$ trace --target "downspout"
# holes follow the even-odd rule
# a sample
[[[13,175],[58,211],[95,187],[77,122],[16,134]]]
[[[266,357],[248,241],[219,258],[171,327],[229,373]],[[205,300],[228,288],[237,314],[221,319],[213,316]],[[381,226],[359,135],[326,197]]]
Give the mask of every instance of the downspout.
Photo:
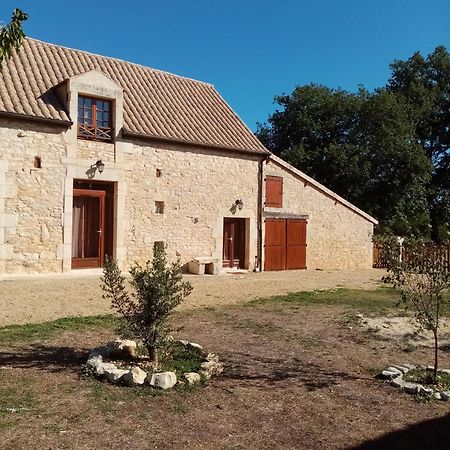
[[[263,271],[262,255],[263,253],[262,237],[263,221],[263,212],[264,208],[263,199],[264,172],[264,163],[268,160],[269,156],[267,156],[263,159],[259,160],[258,165],[258,234],[257,239],[258,243],[257,247],[257,252],[258,266],[259,272]],[[255,271],[257,270],[255,266]]]

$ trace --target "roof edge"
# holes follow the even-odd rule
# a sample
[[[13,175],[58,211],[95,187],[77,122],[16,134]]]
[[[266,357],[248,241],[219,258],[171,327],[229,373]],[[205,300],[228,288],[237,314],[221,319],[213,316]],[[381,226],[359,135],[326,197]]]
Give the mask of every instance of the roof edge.
[[[215,144],[211,144],[193,141],[183,140],[175,138],[157,136],[134,132],[124,129],[122,131],[123,136],[126,136],[139,139],[156,141],[161,142],[172,143],[185,146],[194,146],[204,148],[209,148],[231,152],[256,155],[262,157],[260,158],[266,159],[269,155],[269,151],[265,152],[262,150],[258,150],[246,149],[222,146]]]
[[[320,191],[325,194],[333,198],[344,206],[348,208],[375,225],[378,225],[378,220],[374,218],[354,205],[315,180],[282,159],[272,153],[271,153],[268,159],[269,159],[306,181]]]
[[[44,123],[55,126],[62,127],[69,127],[73,125],[74,122],[61,119],[55,119],[37,116],[31,115],[12,112],[6,111],[0,111],[0,117],[3,117],[13,119],[28,121]]]
[[[137,63],[125,60],[119,58],[100,54],[58,44],[48,42],[27,36],[26,39],[32,41],[47,45],[48,45],[86,54],[93,56],[98,57],[109,59],[139,67],[159,73],[175,77],[192,81],[202,84],[214,87],[215,86],[211,83],[180,75],[170,72],[158,69],[152,67]]]

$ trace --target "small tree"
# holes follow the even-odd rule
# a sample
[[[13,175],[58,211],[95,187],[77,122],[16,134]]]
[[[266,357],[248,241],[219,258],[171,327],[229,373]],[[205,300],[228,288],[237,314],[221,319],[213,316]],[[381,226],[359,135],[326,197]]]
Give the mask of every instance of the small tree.
[[[102,287],[105,293],[102,297],[111,300],[112,308],[118,311],[125,319],[127,328],[134,337],[140,338],[147,349],[150,360],[154,365],[158,363],[158,350],[167,334],[166,322],[173,309],[185,299],[192,291],[192,285],[188,282],[183,282],[180,263],[167,264],[166,250],[164,246],[154,246],[153,253],[153,261],[147,261],[144,267],[136,263],[130,268],[131,279],[130,283],[134,290],[130,296],[127,291],[125,284],[125,278],[118,267],[117,262],[107,257],[103,268]]]
[[[401,303],[412,306],[415,316],[421,327],[432,332],[434,339],[434,380],[436,381],[438,369],[438,340],[441,315],[443,306],[446,300],[444,294],[450,287],[450,279],[449,268],[445,267],[444,252],[436,251],[419,241],[405,243],[405,251],[403,257],[398,241],[394,238],[388,238],[383,241],[382,253],[387,263],[388,275],[384,278],[384,282],[392,282],[394,286],[400,289]]]

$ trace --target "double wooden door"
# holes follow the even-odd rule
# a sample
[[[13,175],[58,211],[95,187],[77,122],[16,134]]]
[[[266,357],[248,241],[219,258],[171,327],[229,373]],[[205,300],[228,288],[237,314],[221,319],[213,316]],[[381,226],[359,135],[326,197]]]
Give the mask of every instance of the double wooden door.
[[[265,252],[264,271],[270,271],[283,270],[306,269],[306,230],[307,222],[303,219],[266,219],[265,224]]]
[[[104,239],[105,217],[105,200],[106,192],[101,190],[77,189],[73,189],[73,196],[72,240],[72,268],[88,268],[101,267],[104,260]]]
[[[235,218],[224,218],[223,239],[223,267],[228,268],[238,268],[245,269],[245,219]]]

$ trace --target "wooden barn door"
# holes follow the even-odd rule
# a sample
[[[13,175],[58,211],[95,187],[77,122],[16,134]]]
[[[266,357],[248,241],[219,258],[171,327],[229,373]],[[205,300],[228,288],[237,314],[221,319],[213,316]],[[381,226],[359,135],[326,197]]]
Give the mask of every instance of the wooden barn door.
[[[283,219],[267,219],[265,225],[265,264],[264,269],[267,271],[284,270],[286,266],[286,221]]]
[[[307,222],[303,219],[266,219],[265,224],[265,255],[264,270],[269,271],[283,270],[306,269],[306,228]]]
[[[72,268],[87,268],[102,267],[104,256],[104,237],[105,215],[105,191],[81,189],[73,189],[73,196],[72,242]]]
[[[286,222],[286,270],[299,269],[306,269],[306,221],[302,220],[294,220],[288,219]]]

